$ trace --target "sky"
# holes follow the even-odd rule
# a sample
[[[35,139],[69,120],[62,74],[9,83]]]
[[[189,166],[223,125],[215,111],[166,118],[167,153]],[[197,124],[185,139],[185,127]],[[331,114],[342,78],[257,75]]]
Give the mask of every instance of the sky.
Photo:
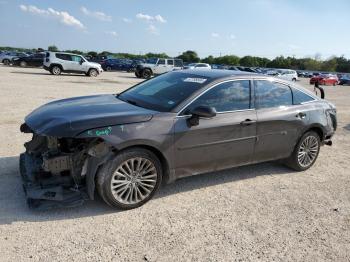
[[[8,46],[32,48],[46,48],[50,45],[55,45],[60,49],[76,49],[86,51],[99,51],[126,52],[140,54],[151,52],[159,53],[164,52],[171,56],[176,56],[187,50],[195,50],[202,58],[210,55],[216,56],[232,54],[240,56],[251,55],[272,58],[279,55],[302,57],[312,57],[319,54],[323,60],[333,55],[343,55],[350,59],[350,0],[214,0],[146,0],[4,0],[0,0],[0,46]]]

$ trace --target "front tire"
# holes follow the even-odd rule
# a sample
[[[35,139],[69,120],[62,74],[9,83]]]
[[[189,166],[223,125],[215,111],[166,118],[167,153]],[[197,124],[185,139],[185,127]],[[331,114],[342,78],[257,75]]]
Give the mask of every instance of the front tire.
[[[10,65],[10,60],[8,59],[4,59],[3,62],[4,65]]]
[[[291,168],[297,171],[303,171],[309,169],[315,162],[318,156],[321,144],[320,138],[318,134],[313,131],[309,131],[304,134],[296,146],[291,156],[287,159],[286,164]]]
[[[25,61],[21,61],[20,64],[21,67],[27,67],[27,63]]]
[[[95,69],[90,69],[88,73],[89,76],[92,77],[97,77],[98,75],[98,71]]]
[[[162,179],[162,169],[160,161],[152,152],[142,148],[132,148],[117,154],[115,158],[107,162],[100,170],[97,176],[97,190],[102,199],[111,206],[126,210],[136,208],[144,204],[151,199],[160,186]]]

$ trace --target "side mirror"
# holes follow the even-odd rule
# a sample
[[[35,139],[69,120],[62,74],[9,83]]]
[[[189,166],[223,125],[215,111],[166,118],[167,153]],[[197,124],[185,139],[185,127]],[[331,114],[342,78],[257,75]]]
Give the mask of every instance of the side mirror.
[[[79,64],[81,65],[85,62],[83,60],[80,60]]]
[[[189,125],[191,126],[195,126],[199,124],[199,118],[211,118],[216,116],[216,112],[215,108],[207,106],[199,106],[189,111],[188,113],[192,115],[188,120]]]

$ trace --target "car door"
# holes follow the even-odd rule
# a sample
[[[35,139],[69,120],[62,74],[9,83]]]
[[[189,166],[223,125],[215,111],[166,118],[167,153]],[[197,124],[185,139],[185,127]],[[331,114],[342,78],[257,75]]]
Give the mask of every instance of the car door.
[[[57,53],[55,54],[56,58],[58,58],[60,63],[63,68],[64,71],[72,71],[74,70],[74,66],[71,55],[62,53]]]
[[[71,55],[72,63],[72,69],[73,67],[72,71],[79,72],[85,72],[83,63],[84,61],[82,57],[78,55]]]
[[[167,67],[165,59],[159,59],[156,66],[154,67],[153,72],[155,74],[162,74],[166,72],[167,72]]]
[[[255,101],[257,116],[257,140],[254,155],[254,161],[257,162],[272,160],[287,157],[291,154],[300,135],[300,131],[304,129],[308,122],[309,116],[302,105],[293,105],[293,97],[291,88],[287,85],[283,83],[266,80],[255,80]]]
[[[43,63],[44,55],[42,54],[36,54],[31,58],[31,62],[33,66],[39,66],[43,65]]]
[[[247,163],[249,163],[253,154],[256,136],[256,113],[251,102],[251,89],[249,80],[234,80],[221,83],[211,88],[188,105],[176,119],[174,129],[174,144],[176,172],[177,176],[184,176],[222,169]],[[210,106],[215,108],[217,112],[216,116],[212,118],[200,118],[198,126],[189,126],[188,122],[190,117],[188,112],[198,106]]]

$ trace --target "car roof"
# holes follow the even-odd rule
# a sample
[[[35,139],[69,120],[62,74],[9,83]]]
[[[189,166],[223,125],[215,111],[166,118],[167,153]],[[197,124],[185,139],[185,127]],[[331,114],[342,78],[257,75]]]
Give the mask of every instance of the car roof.
[[[265,76],[254,73],[241,71],[226,70],[220,69],[213,69],[209,70],[205,69],[195,69],[197,70],[189,69],[185,69],[187,70],[182,70],[178,72],[194,75],[197,75],[203,77],[211,78],[213,80],[224,78],[234,77],[238,77],[242,76],[246,77],[253,76]],[[179,71],[174,71],[177,72]]]

